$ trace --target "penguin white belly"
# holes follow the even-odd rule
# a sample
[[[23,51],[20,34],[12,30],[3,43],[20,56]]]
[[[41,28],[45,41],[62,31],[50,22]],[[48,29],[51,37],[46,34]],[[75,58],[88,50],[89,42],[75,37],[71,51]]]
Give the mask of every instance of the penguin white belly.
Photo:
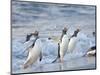
[[[94,55],[96,52],[96,50],[92,50],[92,51],[87,52],[87,55]]]
[[[77,38],[76,37],[72,37],[74,38],[71,38],[69,43],[68,46],[68,52],[72,52],[73,51],[75,47],[77,42]]]
[[[67,36],[68,35],[64,35],[62,39],[62,42],[60,44],[60,56],[63,57],[64,56],[66,52],[68,47],[69,39]]]
[[[40,54],[40,48],[36,46],[35,46],[31,49],[33,50],[30,50],[28,58],[28,61],[31,57],[32,59],[32,61],[35,62],[38,58]]]
[[[30,65],[31,65],[37,61],[37,60],[40,56],[41,49],[42,49],[40,45],[36,43],[33,48],[29,48],[32,50],[29,50],[29,54],[27,59],[26,60],[24,64],[25,69],[26,68]]]

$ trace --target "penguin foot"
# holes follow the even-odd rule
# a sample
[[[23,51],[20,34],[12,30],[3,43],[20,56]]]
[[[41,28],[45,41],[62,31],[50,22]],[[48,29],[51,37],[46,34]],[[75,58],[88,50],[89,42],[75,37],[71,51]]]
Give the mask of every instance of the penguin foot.
[[[60,59],[60,63],[64,63],[64,60],[62,59]]]
[[[25,63],[22,67],[22,69],[24,69],[28,68],[28,65],[25,65]]]

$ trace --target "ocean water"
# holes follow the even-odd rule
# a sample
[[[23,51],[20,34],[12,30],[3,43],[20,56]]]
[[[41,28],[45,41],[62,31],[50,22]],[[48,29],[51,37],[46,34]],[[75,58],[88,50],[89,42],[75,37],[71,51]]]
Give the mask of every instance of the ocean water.
[[[63,4],[57,4],[45,3],[31,2],[27,2],[14,0],[13,2],[12,0],[12,72],[21,71],[21,67],[25,61],[27,57],[28,54],[27,47],[29,47],[32,43],[31,39],[29,42],[25,43],[24,43],[26,35],[37,30],[39,31],[39,35],[42,43],[43,58],[44,59],[40,62],[37,61],[32,67],[29,68],[33,70],[33,72],[37,71],[35,69],[37,68],[36,65],[40,65],[43,64],[44,66],[48,64],[52,66],[51,62],[56,58],[57,54],[58,46],[57,44],[61,34],[63,28],[66,27],[68,28],[68,34],[69,36],[73,34],[74,30],[75,30],[78,28],[82,29],[78,35],[78,41],[74,50],[72,53],[66,53],[65,58],[64,56],[64,61],[71,63],[70,61],[74,59],[80,58],[81,61],[81,58],[87,51],[91,46],[95,45],[95,38],[92,34],[95,30],[95,6],[81,5]],[[49,37],[53,38],[50,40],[48,40]],[[88,61],[84,61],[84,66],[85,64]],[[95,64],[95,61],[91,61],[93,62],[94,65]],[[83,62],[78,63],[81,64],[83,64]],[[68,68],[63,69],[66,70],[68,70]],[[28,69],[26,72],[30,72]],[[73,66],[73,62],[71,65]],[[83,57],[82,60],[84,60]],[[78,66],[78,65],[79,64],[75,65]],[[93,65],[93,67],[95,66]],[[39,67],[38,69],[40,69]]]

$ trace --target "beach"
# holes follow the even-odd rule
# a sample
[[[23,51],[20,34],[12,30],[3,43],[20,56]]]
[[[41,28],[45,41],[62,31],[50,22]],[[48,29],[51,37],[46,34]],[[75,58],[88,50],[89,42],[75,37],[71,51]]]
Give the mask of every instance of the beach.
[[[60,62],[56,63],[46,64],[41,64],[33,66],[27,69],[20,69],[13,72],[14,73],[36,73],[41,72],[39,73],[44,72],[51,72],[64,71],[68,71],[81,70],[88,70],[86,69],[91,70],[92,70],[96,69],[96,65],[94,64],[96,64],[96,60],[94,56],[90,56],[92,57],[83,57],[75,59],[68,61],[64,61],[64,63],[58,63]]]

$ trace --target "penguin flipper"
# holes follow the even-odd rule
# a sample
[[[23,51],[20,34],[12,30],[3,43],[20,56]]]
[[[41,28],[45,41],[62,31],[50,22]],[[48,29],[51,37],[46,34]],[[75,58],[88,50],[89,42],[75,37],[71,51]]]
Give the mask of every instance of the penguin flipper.
[[[29,41],[32,35],[33,34],[27,34],[26,39],[25,43],[26,42]]]
[[[60,59],[60,44],[58,42],[58,56],[57,57],[52,63],[56,62],[59,57]]]
[[[40,51],[40,57],[39,61],[43,60],[42,59],[42,53]]]
[[[60,58],[60,44],[58,42],[58,58]]]

